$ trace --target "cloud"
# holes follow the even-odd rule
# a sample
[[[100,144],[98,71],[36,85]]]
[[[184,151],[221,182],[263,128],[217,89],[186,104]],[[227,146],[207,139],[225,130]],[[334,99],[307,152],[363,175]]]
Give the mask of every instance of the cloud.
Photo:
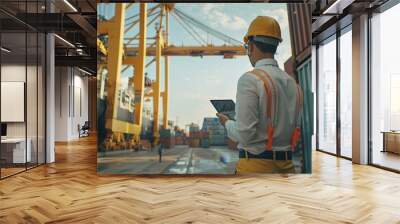
[[[287,10],[283,9],[284,8],[280,8],[278,9],[268,9],[262,10],[262,13],[263,15],[272,17],[276,19],[280,25],[281,29],[283,30],[288,28],[288,19]]]
[[[233,16],[235,17],[232,17],[230,21],[228,21],[223,25],[226,26],[232,26],[230,27],[234,29],[234,30],[238,30],[245,29],[248,27],[248,23],[242,18],[238,16]]]
[[[221,4],[205,3],[206,4],[201,4],[202,12],[205,14],[209,14],[212,10],[217,8],[221,6]]]
[[[231,30],[236,30],[245,29],[248,27],[248,23],[241,17],[234,15],[227,15],[229,14],[222,12],[219,8],[223,5],[219,4],[213,4],[207,3],[202,6],[202,11],[206,16],[206,17],[209,22],[214,27],[223,28]]]

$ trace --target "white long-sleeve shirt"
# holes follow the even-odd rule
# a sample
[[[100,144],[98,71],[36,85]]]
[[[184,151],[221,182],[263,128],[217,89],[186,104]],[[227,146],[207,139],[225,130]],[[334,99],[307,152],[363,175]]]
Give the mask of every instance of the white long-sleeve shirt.
[[[245,72],[240,78],[237,85],[236,103],[235,112],[235,121],[231,120],[227,121],[225,125],[227,130],[228,137],[239,143],[237,147],[247,151],[253,154],[259,154],[266,150],[265,147],[267,136],[267,119],[266,115],[267,107],[267,97],[263,82],[255,76]],[[261,59],[255,63],[255,68],[264,70],[275,80],[277,92],[276,112],[274,117],[275,121],[273,140],[273,151],[287,151],[291,150],[290,140],[294,129],[296,125],[296,93],[297,89],[295,80],[285,72],[279,68],[276,59]]]

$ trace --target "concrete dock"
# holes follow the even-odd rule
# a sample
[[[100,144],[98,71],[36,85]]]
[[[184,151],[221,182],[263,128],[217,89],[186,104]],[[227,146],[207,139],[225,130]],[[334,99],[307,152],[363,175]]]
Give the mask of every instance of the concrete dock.
[[[237,151],[228,149],[227,147],[221,146],[212,146],[209,148],[192,148],[186,145],[177,145],[173,148],[169,149],[163,149],[162,160],[160,163],[157,147],[150,151],[117,151],[102,154],[98,156],[98,165],[97,169],[99,173],[108,174],[234,174],[238,155]]]

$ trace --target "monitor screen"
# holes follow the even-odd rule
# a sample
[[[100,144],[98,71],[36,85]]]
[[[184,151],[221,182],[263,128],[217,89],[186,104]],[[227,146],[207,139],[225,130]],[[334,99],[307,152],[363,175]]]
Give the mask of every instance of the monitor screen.
[[[7,124],[5,123],[1,123],[1,136],[7,136]]]

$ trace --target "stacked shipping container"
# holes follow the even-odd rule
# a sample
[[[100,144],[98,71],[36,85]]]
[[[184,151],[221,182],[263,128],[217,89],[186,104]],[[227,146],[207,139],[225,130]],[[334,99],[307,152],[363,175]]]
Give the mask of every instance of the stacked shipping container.
[[[212,145],[226,145],[227,137],[226,131],[224,127],[224,126],[221,125],[218,119],[219,118],[204,118],[203,123],[202,130],[208,132],[209,136],[209,144]]]
[[[160,145],[161,143],[164,147],[165,148],[173,148],[175,145],[175,132],[173,130],[169,129],[161,129],[160,132]]]
[[[186,138],[186,134],[185,134],[184,130],[178,128],[178,126],[175,126],[174,130],[175,134],[175,144],[178,145],[182,145],[186,144],[185,142]]]

